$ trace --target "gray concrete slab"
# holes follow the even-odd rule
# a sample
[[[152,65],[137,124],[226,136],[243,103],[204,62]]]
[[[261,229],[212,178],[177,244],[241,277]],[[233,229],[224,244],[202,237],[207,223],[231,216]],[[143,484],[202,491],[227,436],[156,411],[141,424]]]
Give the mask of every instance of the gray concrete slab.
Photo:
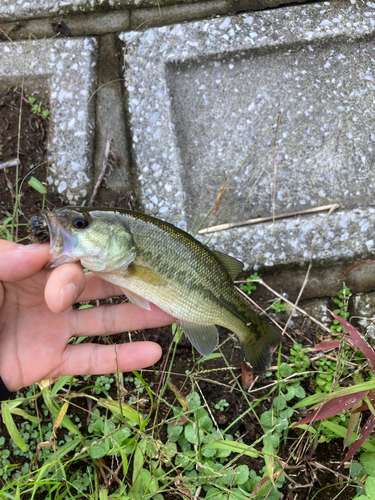
[[[323,265],[372,255],[375,247],[373,232],[375,210],[373,201],[375,129],[373,123],[375,79],[374,45],[371,38],[375,31],[375,2],[342,2],[313,4],[203,21],[122,34],[120,38],[126,42],[125,60],[127,67],[125,74],[135,163],[138,169],[144,206],[149,211],[190,230],[197,213],[200,222],[214,202],[224,179],[229,180],[253,149],[253,153],[232,182],[217,218],[208,223],[232,222],[253,217],[294,211],[338,202],[342,207],[327,220],[316,241],[314,259]],[[215,234],[210,243],[243,260],[250,267],[277,266],[306,263],[310,257],[313,236],[323,222],[324,213],[229,230]],[[277,127],[275,119],[279,113],[280,119]]]
[[[161,7],[176,4],[189,4],[199,2],[199,0],[43,0],[42,2],[37,0],[0,0],[0,20],[7,21],[47,17],[55,15],[64,15],[82,12],[88,13],[93,12],[107,11],[114,9],[128,9],[154,7]]]
[[[83,200],[90,194],[92,182],[92,157],[94,126],[95,125],[93,109],[95,100],[89,100],[96,86],[97,41],[93,38],[83,38],[79,39],[50,40],[0,44],[0,80],[3,87],[8,86],[25,85],[30,89],[35,85],[48,91],[51,111],[48,145],[50,164],[49,170],[50,174],[49,181],[51,188],[64,195],[68,200],[78,202]]]

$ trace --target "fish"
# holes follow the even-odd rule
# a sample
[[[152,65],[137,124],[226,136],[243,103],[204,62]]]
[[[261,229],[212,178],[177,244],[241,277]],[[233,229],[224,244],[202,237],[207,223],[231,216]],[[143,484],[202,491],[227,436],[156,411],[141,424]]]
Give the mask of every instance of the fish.
[[[130,301],[145,309],[150,309],[150,301],[175,318],[192,344],[202,356],[209,356],[216,348],[219,341],[217,325],[227,328],[238,336],[246,360],[250,363],[255,374],[265,374],[271,362],[270,348],[279,344],[281,340],[280,332],[266,319],[255,312],[234,286],[234,279],[243,269],[242,262],[221,252],[211,249],[186,232],[167,222],[139,212],[119,208],[81,207],[71,206],[35,215],[29,221],[29,237],[32,242],[45,242],[49,240],[51,257],[46,267],[54,268],[65,263],[80,261],[81,265],[109,282],[119,286]]]

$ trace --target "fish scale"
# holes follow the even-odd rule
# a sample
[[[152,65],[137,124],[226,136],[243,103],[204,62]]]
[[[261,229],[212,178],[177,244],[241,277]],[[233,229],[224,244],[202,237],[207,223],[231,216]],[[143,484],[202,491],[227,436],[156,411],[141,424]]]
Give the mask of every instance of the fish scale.
[[[257,374],[265,373],[270,363],[270,348],[280,343],[280,334],[266,319],[255,313],[234,286],[233,280],[243,266],[239,261],[207,247],[187,233],[169,223],[141,213],[122,209],[68,207],[33,217],[29,223],[32,241],[37,241],[40,233],[45,238],[45,224],[49,229],[51,258],[48,267],[55,267],[67,262],[81,261],[82,265],[108,281],[121,287],[130,300],[142,307],[149,308],[150,301],[178,319],[189,339],[201,354],[208,355],[217,347],[218,339],[217,324],[237,333],[245,356]]]

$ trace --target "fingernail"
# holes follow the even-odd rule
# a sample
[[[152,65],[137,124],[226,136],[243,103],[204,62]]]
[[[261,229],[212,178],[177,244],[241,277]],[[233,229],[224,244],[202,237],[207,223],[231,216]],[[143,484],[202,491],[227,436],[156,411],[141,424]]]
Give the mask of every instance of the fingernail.
[[[75,302],[76,299],[78,295],[78,288],[76,284],[72,282],[63,287],[61,290],[60,295],[60,305],[62,310],[66,309],[68,307]]]

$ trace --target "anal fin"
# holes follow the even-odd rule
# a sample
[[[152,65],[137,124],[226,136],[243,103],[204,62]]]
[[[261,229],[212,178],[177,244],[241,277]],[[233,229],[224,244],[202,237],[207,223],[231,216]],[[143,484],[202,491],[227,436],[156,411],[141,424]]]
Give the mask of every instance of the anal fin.
[[[213,352],[218,345],[219,339],[218,331],[215,325],[204,325],[192,323],[180,320],[179,322],[184,332],[192,344],[202,356],[207,356]]]
[[[136,293],[124,288],[121,289],[129,300],[131,302],[146,310],[151,310],[151,308],[148,300],[144,298],[137,294]]]

